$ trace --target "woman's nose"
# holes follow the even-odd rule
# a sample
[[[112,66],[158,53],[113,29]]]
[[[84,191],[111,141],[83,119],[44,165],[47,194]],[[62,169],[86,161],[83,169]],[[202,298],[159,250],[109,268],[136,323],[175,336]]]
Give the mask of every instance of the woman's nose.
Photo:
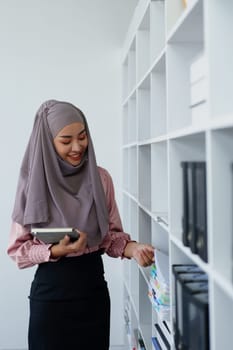
[[[80,146],[79,141],[74,141],[72,144],[72,151],[80,151],[81,149],[81,144]]]

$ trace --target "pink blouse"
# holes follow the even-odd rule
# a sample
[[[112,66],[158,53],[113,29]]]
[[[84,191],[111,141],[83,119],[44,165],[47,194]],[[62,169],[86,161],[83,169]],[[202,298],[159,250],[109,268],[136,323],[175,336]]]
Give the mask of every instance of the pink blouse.
[[[50,250],[51,244],[46,244],[31,235],[30,230],[15,222],[13,222],[11,228],[9,245],[7,251],[8,255],[16,262],[18,267],[22,269],[28,267],[45,262],[58,260],[50,258]],[[130,236],[123,231],[121,220],[115,199],[113,182],[109,173],[104,168],[98,167],[106,197],[109,214],[109,231],[103,240],[100,245],[86,249],[84,254],[96,251],[102,248],[110,257],[124,257],[123,253],[126,245],[130,240]],[[83,253],[78,253],[76,254],[70,254],[66,256],[77,256]]]

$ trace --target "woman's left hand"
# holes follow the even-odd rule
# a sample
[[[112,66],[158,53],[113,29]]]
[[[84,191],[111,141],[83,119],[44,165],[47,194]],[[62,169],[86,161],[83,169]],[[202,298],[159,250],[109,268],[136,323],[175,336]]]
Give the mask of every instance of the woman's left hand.
[[[134,258],[137,262],[139,265],[144,267],[152,265],[154,262],[154,247],[148,244],[146,244],[135,242],[130,242],[125,246],[124,256],[130,258]]]

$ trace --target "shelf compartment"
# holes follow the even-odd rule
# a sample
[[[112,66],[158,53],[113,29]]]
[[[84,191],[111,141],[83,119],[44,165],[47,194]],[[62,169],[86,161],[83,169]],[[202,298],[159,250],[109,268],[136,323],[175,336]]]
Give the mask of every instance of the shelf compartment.
[[[170,268],[172,268],[172,265],[177,264],[193,264],[193,261],[181,250],[171,241],[170,244]],[[174,334],[175,330],[173,329],[175,317],[175,311],[176,313],[175,306],[175,292],[174,294],[175,288],[175,280],[172,271],[170,271],[171,279],[171,283],[170,287],[172,292],[171,293],[171,306],[172,304],[171,311],[171,320],[172,334]]]
[[[192,125],[192,109],[190,108],[191,100],[191,92],[190,69],[192,63],[203,51],[203,46],[198,44],[190,44],[176,43],[168,45],[167,52],[167,82],[168,86],[167,91],[167,127],[169,132],[187,127]]]
[[[146,72],[149,68],[150,62],[150,14],[149,7],[148,7],[137,31],[136,38],[137,53],[136,54],[136,77],[138,83],[141,79],[142,79]]]
[[[167,0],[166,3],[166,33],[170,33],[172,29],[175,25],[183,12],[184,12],[185,8],[183,5],[181,0]]]
[[[150,88],[151,88],[150,83],[150,76],[147,76],[142,82],[139,87],[137,91],[137,98],[138,120],[138,137],[139,141],[143,141],[149,139],[150,137],[150,127],[151,129],[150,120],[150,114],[151,104],[150,97],[151,99]]]
[[[206,161],[206,137],[205,133],[198,133],[191,135],[182,137],[175,139],[169,140],[168,147],[169,160],[168,161],[169,165],[168,170],[169,194],[168,193],[170,206],[169,211],[169,217],[170,233],[181,241],[182,241],[182,226],[183,204],[183,191],[182,172],[181,161]]]
[[[169,237],[168,232],[163,229],[159,223],[153,220],[152,221],[152,234],[151,243],[154,248],[155,246],[155,252],[157,248],[158,249],[167,254],[168,254],[169,250]]]
[[[151,145],[151,210],[154,215],[163,216],[168,217],[168,172],[167,149],[167,142],[159,142]]]
[[[171,241],[177,248],[183,254],[194,264],[198,265],[205,273],[209,274],[213,273],[208,263],[204,262],[197,254],[193,254],[189,248],[189,247],[184,246],[182,242],[173,236],[171,236]]]
[[[170,243],[170,266],[174,265],[175,264],[195,264],[189,255],[187,254],[182,250],[172,241]],[[171,280],[173,280],[173,275],[172,278]],[[173,293],[172,293],[173,295],[175,294]],[[172,287],[173,289],[173,284]]]
[[[137,146],[133,146],[128,149],[129,155],[129,160],[128,158],[129,163],[128,168],[129,166],[129,172],[128,189],[131,195],[137,198],[138,194],[138,179],[137,175],[138,171],[137,168],[138,164],[137,159]]]
[[[189,41],[195,39],[197,36],[198,30],[200,34],[203,29],[203,0],[187,0],[188,6],[184,5],[185,1],[177,0],[167,0],[166,15],[167,19],[166,34],[167,41],[174,37],[179,37],[180,40],[185,41]],[[200,22],[202,26],[200,28]],[[196,26],[199,25],[199,28]],[[195,30],[192,29],[195,28]]]
[[[127,55],[123,63],[122,70],[123,79],[122,80],[122,100],[124,101],[128,96],[128,90],[129,92],[128,85],[128,57]]]
[[[139,296],[140,300],[139,307],[139,315],[140,331],[147,349],[151,349],[151,343],[152,323],[152,312],[151,303],[148,296],[148,285],[145,281],[141,273],[139,276]]]
[[[136,39],[134,39],[131,45],[127,55],[123,63],[123,72],[122,70],[123,78],[123,89],[122,87],[123,95],[123,101],[126,100],[135,87],[136,83]]]
[[[135,260],[131,260],[130,263],[130,290],[132,301],[133,306],[134,308],[135,314],[137,317],[138,319],[139,311],[139,271],[138,266]]]
[[[166,113],[166,74],[165,55],[162,55],[158,62],[156,64],[151,73],[151,98],[150,96],[151,102],[151,137],[153,138],[161,135],[165,135],[167,130]]]
[[[207,49],[208,57],[210,82],[209,86],[210,94],[210,115],[214,118],[220,118],[226,115],[233,115],[233,101],[232,97],[233,83],[233,71],[232,67],[233,57],[233,48],[229,41],[229,35],[233,30],[233,23],[232,19],[233,7],[233,2],[228,0],[214,0],[205,2],[206,8],[205,15],[206,13],[206,34],[208,45]]]
[[[224,291],[214,284],[213,301],[213,313],[214,319],[211,318],[210,321],[212,324],[212,339],[211,349],[215,350],[222,349],[230,349],[232,346],[232,335],[233,313],[233,299],[228,296]]]
[[[125,287],[129,290],[130,290],[130,261],[127,259],[125,259],[123,263],[124,280]]]
[[[140,208],[139,209],[139,236],[138,238],[140,242],[151,242],[151,217],[145,212]]]
[[[123,293],[124,297],[124,344],[130,344],[131,340],[131,306],[130,297],[127,288],[124,287]]]
[[[123,177],[123,186],[124,190],[129,191],[129,177],[130,173],[129,164],[129,149],[127,148],[125,149],[123,149],[123,170],[124,168]]]
[[[129,338],[129,343],[130,349],[135,349],[137,345],[137,342],[135,333],[137,333],[139,325],[138,319],[138,315],[135,312],[133,308],[131,308],[131,330]]]
[[[169,39],[167,49],[166,59],[167,69],[167,87],[168,119],[167,123],[168,131],[172,131],[184,128],[192,125],[191,91],[191,78],[190,73],[191,65],[200,55],[204,54],[205,49],[204,46],[203,11],[203,6],[202,1],[199,1],[193,9],[173,36]],[[203,113],[206,115],[208,111]]]
[[[165,8],[164,1],[151,1],[150,6],[150,62],[152,63],[159,55],[165,46]]]
[[[210,192],[213,198],[210,198],[211,208],[211,223],[210,223],[212,231],[212,249],[210,257],[214,268],[229,281],[233,282],[233,221],[232,217],[233,209],[233,134],[233,128],[229,128],[212,131],[210,135],[211,152],[210,165],[210,172],[211,176],[209,193]]]
[[[139,146],[139,201],[146,209],[150,210],[151,206],[151,149],[150,145],[142,145],[144,146]]]
[[[139,220],[140,222],[140,215],[139,215],[138,214],[138,206],[136,202],[131,199],[130,200],[130,230],[127,232],[130,232],[132,240],[139,241],[139,237],[138,237],[140,230],[139,228],[138,217],[139,216]]]
[[[129,122],[128,103],[126,103],[123,107],[123,121],[122,125],[123,131],[122,129],[123,133],[122,131],[123,137],[123,145],[127,145],[129,142],[129,135],[128,137],[129,129]]]
[[[123,217],[123,221],[124,231],[126,232],[130,232],[130,220],[129,222],[130,214],[130,198],[125,194],[123,194],[123,213],[124,213]]]
[[[182,6],[179,5],[182,11],[178,11],[184,15],[179,19],[179,23],[173,27],[173,29],[167,37],[167,42],[191,42],[196,43],[204,41],[204,15],[203,0],[187,0],[191,3],[186,9],[186,11],[183,11]],[[168,0],[168,13],[169,11],[169,7],[172,2],[174,7],[178,8],[177,2],[181,3],[181,0]]]
[[[136,39],[134,39],[130,47],[128,54],[128,93],[129,95],[134,88],[136,84]]]
[[[127,125],[128,133],[128,142],[131,143],[136,142],[137,140],[137,124],[136,105],[136,93],[134,93],[130,98],[128,101],[128,111],[127,109],[128,115],[128,120],[129,124]]]

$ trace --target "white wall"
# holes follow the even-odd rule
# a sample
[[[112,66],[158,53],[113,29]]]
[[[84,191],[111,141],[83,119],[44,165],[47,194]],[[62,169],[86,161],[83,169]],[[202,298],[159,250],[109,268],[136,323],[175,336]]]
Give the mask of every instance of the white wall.
[[[43,0],[39,1],[23,0],[0,1],[0,110],[1,130],[0,143],[2,152],[1,156],[0,189],[1,230],[0,239],[0,349],[13,349],[26,348],[27,338],[28,306],[27,298],[34,269],[19,270],[6,254],[13,202],[20,163],[31,129],[36,110],[44,100],[52,98],[70,101],[79,106],[85,113],[89,122],[96,150],[98,163],[108,169],[113,177],[116,188],[120,185],[121,171],[120,146],[121,142],[120,103],[121,85],[120,50],[130,17],[136,4],[137,0],[91,0]],[[121,318],[122,298],[122,273],[120,260],[106,258],[106,271],[112,297],[112,321],[111,340],[112,344],[119,344],[122,340]]]

